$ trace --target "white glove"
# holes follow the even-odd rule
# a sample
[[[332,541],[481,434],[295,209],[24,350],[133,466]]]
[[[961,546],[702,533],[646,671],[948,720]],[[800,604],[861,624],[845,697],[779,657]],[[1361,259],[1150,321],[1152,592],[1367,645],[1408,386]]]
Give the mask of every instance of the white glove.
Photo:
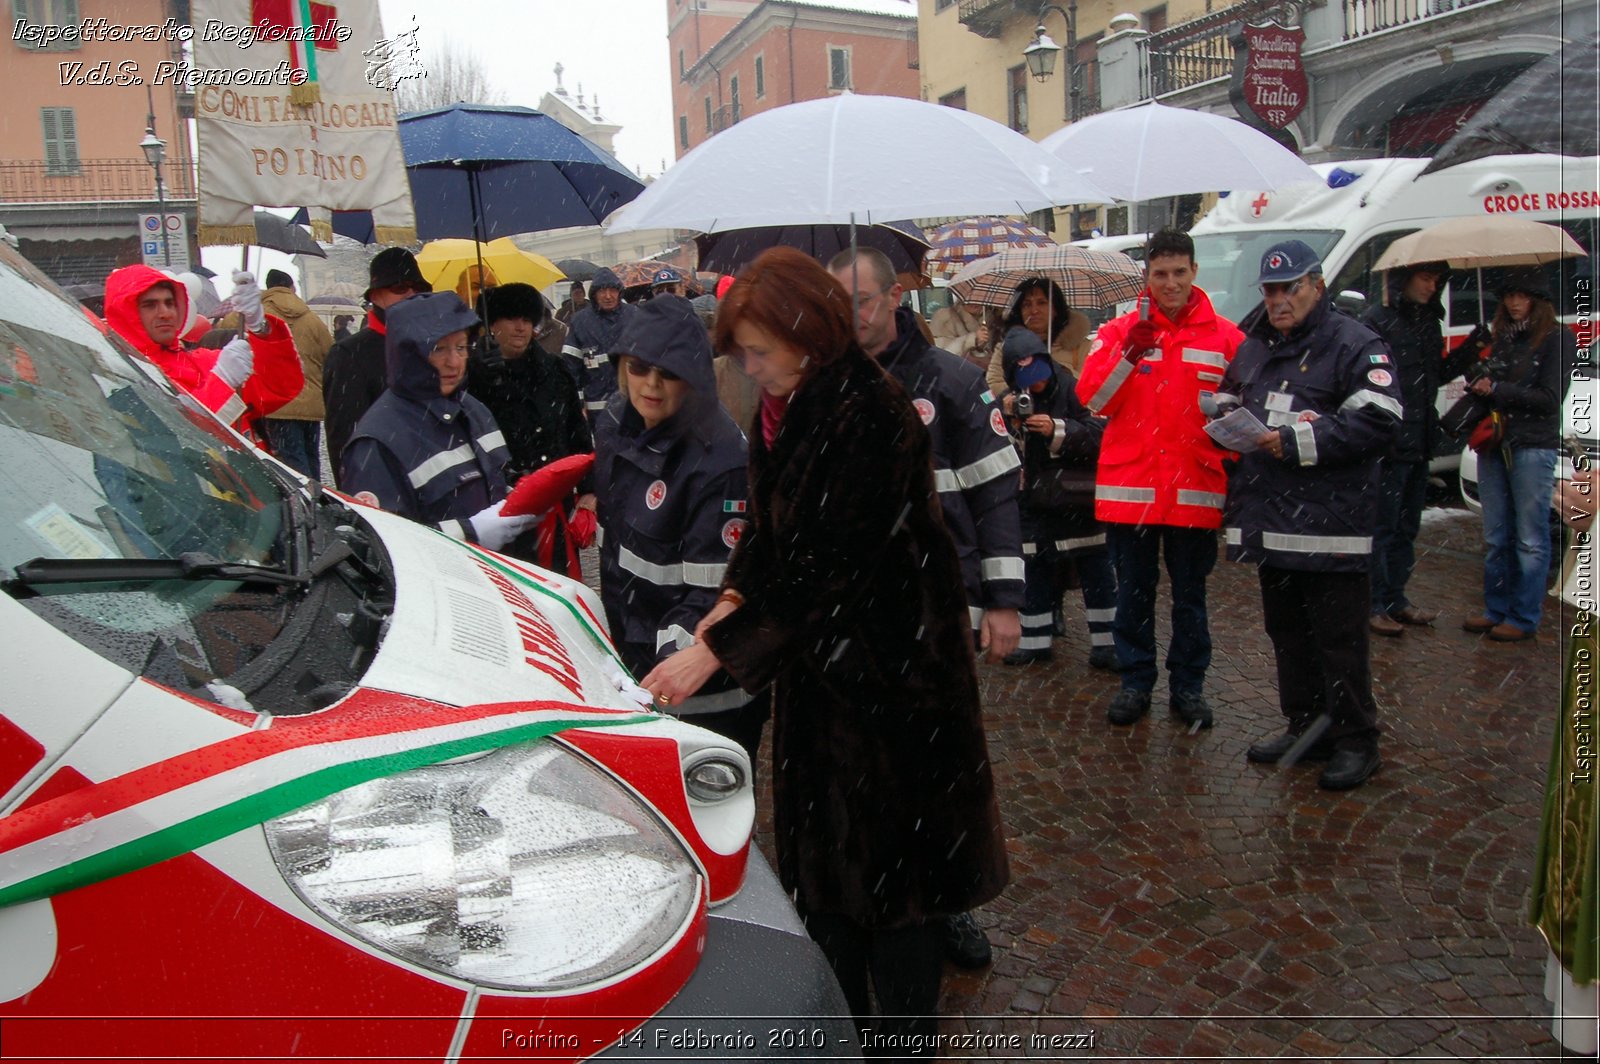
[[[247,328],[253,332],[261,332],[265,323],[265,314],[262,304],[262,293],[254,276],[246,271],[235,271],[232,275],[234,286],[230,299],[233,309],[240,313]]]
[[[497,551],[502,549],[519,535],[535,526],[542,515],[535,514],[506,517],[499,515],[504,501],[494,503],[468,519],[479,544],[488,549]]]
[[[236,391],[247,381],[253,370],[253,351],[248,340],[238,336],[226,344],[219,353],[213,372]]]

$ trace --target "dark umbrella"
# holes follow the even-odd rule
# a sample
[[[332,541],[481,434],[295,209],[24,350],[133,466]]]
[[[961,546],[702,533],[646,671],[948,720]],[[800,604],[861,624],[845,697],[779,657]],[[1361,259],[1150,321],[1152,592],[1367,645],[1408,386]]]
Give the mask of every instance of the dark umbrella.
[[[320,247],[308,232],[288,218],[284,218],[266,211],[256,210],[254,214],[256,237],[253,245],[290,254],[302,254],[326,258],[326,251]]]
[[[601,267],[588,260],[572,258],[555,261],[555,265],[563,272],[569,281],[578,281],[587,282],[592,279]]]
[[[1492,155],[1547,153],[1578,157],[1594,156],[1600,146],[1600,71],[1600,37],[1595,35],[1565,44],[1536,63],[1495,95],[1445,143],[1421,174]]]
[[[593,225],[643,191],[644,184],[612,156],[541,112],[523,107],[458,104],[451,107],[401,116],[398,124],[420,238],[463,237],[486,241],[495,237],[567,227]]]
[[[780,226],[730,230],[698,235],[695,240],[699,253],[700,269],[735,274],[767,248],[782,245],[796,248],[826,264],[833,256],[850,247],[850,226],[841,224]],[[856,242],[859,247],[872,247],[887,255],[898,273],[921,274],[922,260],[930,244],[921,229],[909,221],[856,226]]]

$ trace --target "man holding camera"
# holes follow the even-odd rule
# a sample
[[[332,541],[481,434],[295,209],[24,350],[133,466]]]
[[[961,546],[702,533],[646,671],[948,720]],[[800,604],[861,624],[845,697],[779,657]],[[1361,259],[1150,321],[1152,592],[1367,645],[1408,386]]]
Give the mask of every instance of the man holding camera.
[[[1222,454],[1205,433],[1201,399],[1216,390],[1243,337],[1236,325],[1217,315],[1208,297],[1197,285],[1193,240],[1184,233],[1166,228],[1152,235],[1145,253],[1146,290],[1139,299],[1140,308],[1101,327],[1077,385],[1078,398],[1107,421],[1096,474],[1095,514],[1105,525],[1117,581],[1114,635],[1122,686],[1106,713],[1113,725],[1133,725],[1148,711],[1157,674],[1154,611],[1155,592],[1163,554],[1172,592],[1172,634],[1167,656],[1171,712],[1192,727],[1210,727],[1214,716],[1202,690],[1211,655],[1205,582],[1215,563],[1226,488]]]

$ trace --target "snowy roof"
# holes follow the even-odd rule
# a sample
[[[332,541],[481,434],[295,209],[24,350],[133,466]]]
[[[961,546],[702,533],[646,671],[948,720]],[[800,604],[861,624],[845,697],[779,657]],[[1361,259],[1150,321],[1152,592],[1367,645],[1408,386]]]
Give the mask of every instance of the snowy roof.
[[[914,0],[786,0],[802,7],[819,8],[891,16],[900,16],[914,19],[917,14],[917,6]]]

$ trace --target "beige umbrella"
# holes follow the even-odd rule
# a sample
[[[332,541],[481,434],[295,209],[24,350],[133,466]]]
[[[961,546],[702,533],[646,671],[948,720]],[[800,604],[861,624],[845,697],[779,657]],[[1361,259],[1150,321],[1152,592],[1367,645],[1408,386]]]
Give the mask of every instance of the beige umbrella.
[[[1583,257],[1587,252],[1561,227],[1526,219],[1497,216],[1466,216],[1447,220],[1396,240],[1374,264],[1374,270],[1385,270],[1423,263],[1444,261],[1453,269],[1474,269],[1479,271],[1478,283],[1479,319],[1484,320],[1482,269],[1486,267],[1536,266],[1571,257]]]
[[[1525,219],[1500,216],[1468,216],[1450,219],[1396,240],[1376,262],[1374,269],[1382,270],[1428,262],[1445,261],[1453,269],[1534,265],[1543,265],[1562,258],[1583,256],[1587,253],[1566,231],[1557,226]]]

